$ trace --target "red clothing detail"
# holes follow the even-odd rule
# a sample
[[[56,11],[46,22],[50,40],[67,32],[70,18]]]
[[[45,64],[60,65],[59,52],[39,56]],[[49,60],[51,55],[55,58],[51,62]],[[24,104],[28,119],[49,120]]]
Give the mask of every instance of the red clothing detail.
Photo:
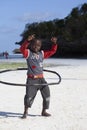
[[[32,68],[35,69],[37,67],[33,65]]]
[[[26,39],[22,45],[21,44],[20,50],[24,57],[27,58],[29,54],[29,50],[28,52],[29,48],[28,50],[27,48],[29,44],[29,43]]]
[[[20,50],[24,57],[27,58],[29,55],[29,49],[27,49],[27,48],[29,44],[29,43],[26,39],[22,45],[21,44]],[[43,51],[43,57],[46,58],[50,57],[51,56],[56,52],[58,44],[57,46],[57,44],[53,44],[50,50]]]
[[[44,74],[32,75],[30,74],[26,76],[29,78],[36,79],[45,77],[42,75]]]
[[[50,50],[43,51],[44,57],[45,58],[51,57],[56,51],[57,49],[57,44],[53,44]]]

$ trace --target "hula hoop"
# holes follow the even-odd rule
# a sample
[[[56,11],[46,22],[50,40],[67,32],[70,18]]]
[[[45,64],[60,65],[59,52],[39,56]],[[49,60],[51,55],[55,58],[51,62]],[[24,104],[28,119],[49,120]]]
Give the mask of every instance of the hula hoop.
[[[44,69],[43,71],[53,73],[56,75],[57,75],[58,79],[58,82],[52,83],[38,84],[32,84],[36,86],[39,85],[43,85],[41,86],[48,85],[55,85],[60,83],[61,81],[61,77],[57,72],[49,70]],[[31,84],[23,84],[17,83],[19,84],[15,83],[7,82],[0,80],[0,83],[8,85],[19,86],[24,86],[33,85]],[[27,70],[27,68],[18,68],[16,69],[9,69],[0,71],[0,75],[2,73],[4,73],[12,71],[16,71],[23,70]]]

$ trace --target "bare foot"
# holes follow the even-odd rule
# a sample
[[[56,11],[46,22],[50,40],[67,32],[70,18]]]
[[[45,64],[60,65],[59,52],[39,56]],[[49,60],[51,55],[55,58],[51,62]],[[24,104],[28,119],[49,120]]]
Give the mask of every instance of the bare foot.
[[[42,112],[42,114],[40,115],[47,117],[51,116],[52,115],[46,112]]]

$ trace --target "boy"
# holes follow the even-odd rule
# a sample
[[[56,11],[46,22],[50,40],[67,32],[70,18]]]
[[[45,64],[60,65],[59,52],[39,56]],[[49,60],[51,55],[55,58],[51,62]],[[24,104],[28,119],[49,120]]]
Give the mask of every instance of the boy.
[[[24,112],[22,118],[27,118],[28,112],[28,108],[31,107],[32,104],[36,95],[38,90],[40,90],[43,100],[43,106],[41,114],[42,116],[46,116],[47,117],[52,115],[48,113],[47,114],[46,109],[50,108],[49,107],[50,99],[50,91],[48,85],[44,85],[43,87],[42,85],[36,86],[32,84],[42,84],[47,83],[44,78],[43,73],[43,59],[46,58],[50,57],[51,56],[56,52],[57,48],[57,39],[56,37],[52,37],[51,40],[52,44],[53,43],[51,48],[50,50],[42,51],[40,49],[42,44],[40,39],[36,39],[34,35],[30,35],[32,36],[29,36],[27,40],[26,39],[22,45],[21,44],[20,50],[23,55],[26,59],[28,68],[27,75],[27,84],[31,84],[30,85],[26,85],[26,93],[24,99]],[[28,48],[29,46],[29,50]]]

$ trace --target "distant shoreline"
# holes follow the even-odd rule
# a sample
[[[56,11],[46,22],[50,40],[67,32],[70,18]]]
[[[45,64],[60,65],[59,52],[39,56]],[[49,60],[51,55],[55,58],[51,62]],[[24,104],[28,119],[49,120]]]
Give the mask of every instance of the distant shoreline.
[[[85,57],[51,57],[48,59],[76,59],[81,60],[79,59],[83,60],[87,60],[87,56],[83,56]],[[8,58],[6,59],[24,59],[22,54],[9,54]],[[3,60],[7,58],[4,56],[0,56],[0,60],[3,59]]]
[[[47,58],[49,59],[44,59],[43,64],[44,67],[53,67],[60,66],[58,67],[68,66],[66,67],[71,66],[87,66],[87,60],[85,59],[60,59],[56,58],[58,59],[52,58]],[[11,68],[12,69],[20,67],[25,67],[23,68],[27,67],[26,59],[24,58],[13,58],[9,59],[0,59],[0,69],[7,69]]]

